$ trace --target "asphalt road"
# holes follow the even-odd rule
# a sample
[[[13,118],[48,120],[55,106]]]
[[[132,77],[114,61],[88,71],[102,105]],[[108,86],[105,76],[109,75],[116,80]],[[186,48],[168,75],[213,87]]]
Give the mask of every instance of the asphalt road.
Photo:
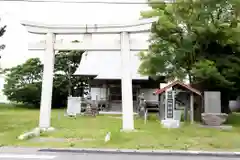
[[[185,156],[159,156],[155,155],[151,156],[139,155],[135,155],[115,154],[102,154],[82,153],[15,153],[7,152],[9,153],[1,152],[0,153],[0,160],[136,160],[164,160],[192,160],[194,157],[194,160],[207,160],[205,159],[212,160],[236,160],[240,158],[235,158],[217,157],[213,157]]]

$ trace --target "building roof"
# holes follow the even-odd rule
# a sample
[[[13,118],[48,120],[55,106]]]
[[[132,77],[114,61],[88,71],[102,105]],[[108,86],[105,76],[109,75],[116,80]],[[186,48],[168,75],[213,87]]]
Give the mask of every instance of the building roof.
[[[182,87],[198,95],[201,95],[201,92],[194,88],[189,85],[187,85],[182,82],[178,80],[175,81],[160,89],[157,89],[155,92],[155,94],[160,94],[164,92],[169,88],[173,87],[177,85]]]
[[[121,57],[120,52],[94,51],[88,51],[83,54],[82,59],[78,68],[74,74],[74,75],[95,76],[96,76],[95,79],[121,79]],[[147,80],[150,78],[147,76],[143,76],[138,73],[138,69],[140,64],[140,60],[138,56],[138,52],[130,52],[131,56],[131,63],[132,79],[135,80]]]

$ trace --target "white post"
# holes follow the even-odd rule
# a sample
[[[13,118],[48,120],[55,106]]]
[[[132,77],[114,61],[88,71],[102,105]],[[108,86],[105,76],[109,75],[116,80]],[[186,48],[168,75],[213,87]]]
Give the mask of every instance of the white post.
[[[91,46],[92,38],[92,34],[90,33],[85,33],[83,36],[83,43],[85,47],[89,48]],[[91,97],[91,99],[94,98],[96,97],[92,97],[91,86],[90,82],[92,81],[89,79],[88,80],[88,88],[89,90],[88,91]],[[88,50],[85,51],[86,55],[88,54]],[[84,58],[86,57],[82,57],[82,59]]]
[[[40,112],[39,127],[43,129],[51,128],[50,127],[51,112],[52,96],[53,81],[54,71],[54,61],[55,57],[54,49],[55,35],[52,33],[47,33],[46,36],[46,49],[44,55],[44,62],[43,75],[42,84],[41,101]]]
[[[92,34],[91,33],[87,33],[83,35],[83,43],[88,49],[91,45],[92,39]]]
[[[172,88],[165,90],[165,92],[165,119],[161,121],[162,125],[167,128],[178,128],[180,125],[180,120],[175,120],[174,107],[175,109],[175,92],[172,92]]]
[[[175,105],[174,92],[172,92],[172,88],[168,89],[165,91],[165,106],[164,104],[165,110],[165,120],[173,120],[174,118],[174,109]],[[169,103],[168,100],[172,100],[172,105],[169,106],[170,101]],[[173,96],[169,97],[168,93],[169,91],[172,95]],[[169,117],[168,112],[172,112],[171,113],[172,116]]]
[[[122,130],[125,131],[129,131],[134,130],[134,123],[133,106],[133,102],[132,83],[131,69],[130,54],[130,46],[129,33],[125,32],[122,32],[121,35],[121,67],[122,75],[121,79],[122,103]]]

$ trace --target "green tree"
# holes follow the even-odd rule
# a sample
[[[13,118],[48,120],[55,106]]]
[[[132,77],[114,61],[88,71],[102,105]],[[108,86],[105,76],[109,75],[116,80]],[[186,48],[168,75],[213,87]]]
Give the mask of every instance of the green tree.
[[[40,58],[31,58],[23,64],[6,70],[6,82],[4,86],[4,92],[10,101],[14,101],[16,102],[23,103],[31,105],[36,106],[36,107],[40,105],[41,92],[42,76],[43,70],[43,65],[39,59]],[[55,57],[55,72],[53,84],[53,94],[52,103],[53,107],[62,107],[66,106],[66,101],[68,96],[69,80],[68,78],[71,77],[71,93],[74,89],[78,90],[79,84],[81,84],[82,80],[81,77],[74,76],[72,75],[76,70],[80,62],[83,51],[65,51],[63,52],[59,52]],[[68,65],[71,66],[71,73],[68,72]]]
[[[43,66],[39,58],[33,58],[28,60],[23,64],[5,70],[6,74],[6,80],[5,78],[6,84],[4,85],[4,89],[3,91],[4,93],[10,101],[25,103],[27,103],[31,105],[39,105],[41,94],[41,85]]]
[[[198,83],[202,90],[220,90],[223,95],[230,95],[226,93],[240,93],[240,43],[240,22],[240,1],[236,0],[175,0],[177,1],[174,3],[150,4],[152,9],[142,13],[142,17],[158,17],[159,21],[153,24],[149,50],[147,53],[139,53],[142,60],[139,70],[142,74],[153,75],[164,75],[168,79],[172,79],[177,78],[181,79],[188,77],[191,84]],[[229,102],[226,98],[224,106]]]
[[[84,77],[78,76],[73,75],[80,63],[83,52],[81,51],[61,51],[56,54],[55,63],[55,71],[53,91],[53,104],[56,106],[66,106],[66,102],[67,98],[69,95],[76,96],[82,96],[85,85],[86,80]]]

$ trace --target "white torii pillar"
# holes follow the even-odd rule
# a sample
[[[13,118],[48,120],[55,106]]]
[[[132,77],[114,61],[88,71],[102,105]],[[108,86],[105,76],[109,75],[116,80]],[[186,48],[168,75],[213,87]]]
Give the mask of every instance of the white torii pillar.
[[[53,81],[54,71],[55,53],[54,49],[55,35],[52,33],[50,32],[46,34],[46,49],[44,53],[44,65],[43,69],[42,88],[41,94],[40,113],[39,124],[39,128],[47,129],[50,128],[51,112],[52,99]]]
[[[132,81],[131,68],[130,49],[130,38],[129,33],[125,32],[122,32],[121,35],[121,77],[122,75],[121,80],[122,100],[122,129],[125,131],[129,131],[134,130],[134,124],[133,101]]]
[[[121,25],[117,24],[105,25],[53,25],[40,24],[35,22],[31,22],[25,21],[20,23],[25,26],[29,33],[42,34],[46,34],[46,42],[35,43],[33,44],[29,43],[28,50],[45,50],[44,59],[44,65],[42,85],[40,116],[39,123],[39,128],[46,130],[51,128],[51,122],[50,124],[51,116],[52,90],[53,86],[54,64],[55,50],[75,50],[98,51],[121,51],[121,68],[122,98],[122,131],[129,131],[134,130],[134,123],[132,91],[131,63],[130,56],[130,51],[141,51],[146,50],[149,48],[143,45],[147,42],[130,41],[130,33],[140,33],[149,32],[151,28],[152,23],[156,21],[156,18],[152,18],[150,19],[146,19],[140,20],[134,23]],[[120,44],[101,46],[103,45],[97,46],[93,45],[91,37],[92,37],[92,34],[120,34],[121,40]],[[83,43],[64,43],[55,41],[55,34],[83,34],[84,38]]]

